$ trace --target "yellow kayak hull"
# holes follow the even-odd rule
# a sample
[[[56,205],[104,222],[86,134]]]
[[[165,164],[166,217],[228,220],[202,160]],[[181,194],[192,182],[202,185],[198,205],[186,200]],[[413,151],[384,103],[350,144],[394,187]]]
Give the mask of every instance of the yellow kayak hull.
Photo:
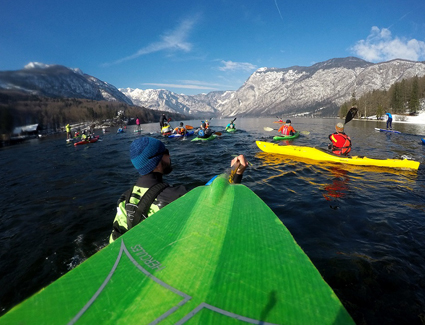
[[[404,159],[376,159],[360,156],[342,157],[328,153],[318,149],[310,147],[288,145],[286,146],[281,146],[275,143],[272,143],[260,141],[256,141],[257,146],[264,152],[311,159],[312,160],[339,163],[360,166],[372,166],[392,168],[416,170],[419,168],[420,163],[416,161]]]

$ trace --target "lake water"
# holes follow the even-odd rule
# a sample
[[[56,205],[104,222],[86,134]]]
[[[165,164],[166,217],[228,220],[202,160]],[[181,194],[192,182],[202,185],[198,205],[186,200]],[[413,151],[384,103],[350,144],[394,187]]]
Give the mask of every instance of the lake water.
[[[115,213],[116,201],[137,179],[137,174],[129,159],[129,145],[137,137],[148,134],[162,140],[170,150],[175,171],[164,179],[171,184],[184,184],[189,189],[205,184],[212,176],[227,171],[234,154],[244,154],[253,165],[245,172],[243,183],[255,192],[280,218],[332,288],[358,324],[425,324],[425,175],[423,171],[414,172],[323,164],[313,164],[307,160],[293,160],[283,156],[262,153],[255,144],[255,140],[271,141],[272,132],[263,131],[264,126],[279,128],[271,119],[248,119],[238,118],[235,123],[239,131],[205,143],[167,139],[160,137],[158,123],[143,125],[142,135],[133,132],[134,126],[129,126],[126,133],[119,134],[112,128],[97,143],[75,147],[65,141],[66,135],[32,140],[22,144],[0,149],[1,174],[0,185],[0,315],[58,278],[107,245]],[[346,125],[346,132],[353,140],[352,155],[363,155],[373,158],[396,158],[407,157],[422,162],[424,158],[425,146],[421,144],[420,135],[425,135],[425,125],[392,123],[394,128],[407,134],[387,134],[374,131],[374,127],[385,127],[385,122],[355,120]],[[292,119],[292,125],[298,130],[311,132],[306,136],[302,136],[292,142],[296,145],[326,147],[337,119]],[[229,121],[212,119],[211,124],[213,129],[220,132]],[[188,125],[198,126],[200,121],[185,121]]]

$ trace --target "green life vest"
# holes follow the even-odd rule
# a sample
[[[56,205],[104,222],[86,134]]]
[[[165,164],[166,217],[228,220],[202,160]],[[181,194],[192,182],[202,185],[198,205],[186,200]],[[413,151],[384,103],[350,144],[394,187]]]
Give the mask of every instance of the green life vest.
[[[117,204],[117,212],[113,224],[113,230],[110,239],[110,243],[114,241],[123,234],[142,221],[159,210],[159,207],[154,202],[159,194],[169,185],[165,183],[158,183],[150,188],[146,188],[135,186],[122,194]]]

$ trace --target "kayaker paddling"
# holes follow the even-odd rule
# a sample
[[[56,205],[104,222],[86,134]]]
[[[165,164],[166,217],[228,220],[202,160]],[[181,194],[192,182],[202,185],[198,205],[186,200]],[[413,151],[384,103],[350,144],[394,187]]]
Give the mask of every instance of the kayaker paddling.
[[[198,135],[198,138],[208,138],[215,132],[211,130],[205,122],[203,122],[202,124],[201,122],[201,127],[196,131]]]
[[[140,175],[135,185],[129,190],[122,194],[117,204],[117,212],[113,224],[113,229],[110,238],[110,243],[114,241],[123,234],[142,221],[173,201],[187,193],[186,189],[183,185],[177,186],[173,186],[163,181],[163,175],[171,174],[172,168],[170,154],[168,150],[160,140],[149,137],[141,137],[132,142],[130,146],[130,158],[133,165],[136,168]],[[240,164],[233,179],[233,183],[240,183],[247,163],[243,155],[240,155],[231,161],[231,165]]]
[[[186,135],[186,128],[184,126],[183,122],[180,122],[179,126],[175,128],[172,132],[174,134]]]
[[[290,135],[291,136],[295,135],[296,131],[291,125],[291,120],[287,119],[289,120],[286,120],[286,124],[282,125],[278,130],[278,132],[286,136]]]
[[[334,154],[347,156],[348,154],[351,150],[351,139],[344,132],[344,126],[342,123],[338,123],[335,127],[336,132],[328,136],[331,142],[331,144],[329,144],[328,148],[331,149]]]
[[[237,119],[235,118],[231,121],[230,121],[229,125],[228,123],[225,129],[226,131],[230,129],[231,130],[232,130],[236,129],[234,121]]]

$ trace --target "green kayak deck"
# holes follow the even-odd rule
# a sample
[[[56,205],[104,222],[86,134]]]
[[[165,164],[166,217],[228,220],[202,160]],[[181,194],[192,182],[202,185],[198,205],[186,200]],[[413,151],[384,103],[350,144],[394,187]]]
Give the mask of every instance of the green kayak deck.
[[[11,310],[0,319],[1,324],[245,324],[355,324],[337,297],[283,224],[266,204],[245,185],[230,185],[225,177],[217,177],[211,185],[196,188],[147,219],[50,285]]]
[[[217,135],[215,134],[213,134],[207,138],[203,138],[197,137],[191,140],[192,141],[210,141],[215,139],[216,137],[217,139]]]
[[[300,134],[298,130],[294,135],[279,136],[275,136],[274,135],[273,140],[277,141],[280,140],[289,140],[298,138]]]

